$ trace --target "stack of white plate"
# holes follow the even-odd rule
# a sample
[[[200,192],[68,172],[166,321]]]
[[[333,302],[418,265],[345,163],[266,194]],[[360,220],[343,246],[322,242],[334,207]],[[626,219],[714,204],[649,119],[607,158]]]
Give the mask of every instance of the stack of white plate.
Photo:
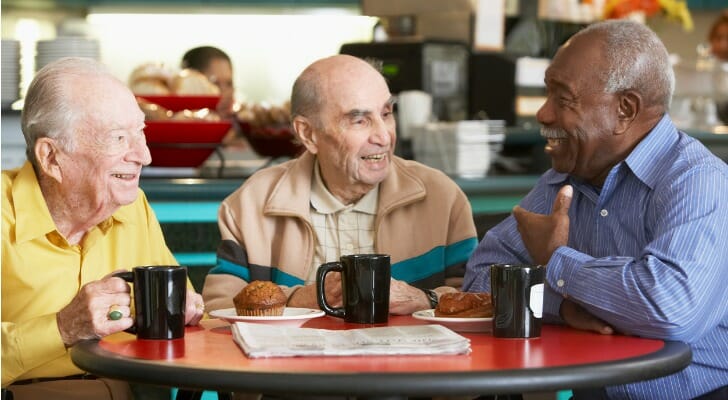
[[[475,120],[471,121],[429,123],[413,132],[413,149],[416,160],[451,175],[466,178],[482,178],[487,174],[493,159],[497,157],[505,137],[505,130],[504,121],[496,120]]]
[[[19,95],[20,73],[20,44],[18,40],[2,39],[1,44],[1,55],[0,68],[2,71],[1,78],[1,88],[0,86],[2,108],[7,108],[18,99]]]
[[[96,59],[100,59],[100,47],[98,41],[94,39],[89,39],[84,37],[68,36],[66,37],[61,37],[51,40],[42,40],[37,42],[36,49],[36,71],[51,62],[64,57],[86,57]]]

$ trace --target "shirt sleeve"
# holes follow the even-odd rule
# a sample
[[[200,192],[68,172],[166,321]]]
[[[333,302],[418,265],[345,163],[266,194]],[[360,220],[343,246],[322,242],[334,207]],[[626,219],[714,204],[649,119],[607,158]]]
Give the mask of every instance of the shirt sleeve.
[[[728,285],[728,263],[728,189],[725,175],[712,167],[698,168],[685,172],[677,179],[669,179],[656,188],[644,212],[647,241],[639,257],[612,256],[595,257],[567,247],[559,247],[550,260],[547,269],[547,281],[555,291],[572,299],[583,306],[594,315],[609,323],[619,331],[642,336],[690,342],[696,342],[728,315],[728,304],[725,300],[725,289]]]

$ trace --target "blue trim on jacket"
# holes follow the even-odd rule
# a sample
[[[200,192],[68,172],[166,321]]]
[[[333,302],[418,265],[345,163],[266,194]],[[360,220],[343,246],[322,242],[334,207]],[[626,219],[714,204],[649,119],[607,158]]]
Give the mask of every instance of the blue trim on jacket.
[[[424,254],[404,260],[393,265],[391,269],[393,278],[407,282],[415,282],[441,272],[448,267],[460,263],[466,262],[478,243],[476,238],[469,238],[446,246],[438,246]],[[250,283],[250,270],[248,266],[240,265],[224,259],[218,258],[217,265],[210,270],[209,274],[228,274],[236,276]],[[282,272],[277,268],[270,268],[271,280],[277,284],[288,286],[302,285],[304,281],[289,274]]]

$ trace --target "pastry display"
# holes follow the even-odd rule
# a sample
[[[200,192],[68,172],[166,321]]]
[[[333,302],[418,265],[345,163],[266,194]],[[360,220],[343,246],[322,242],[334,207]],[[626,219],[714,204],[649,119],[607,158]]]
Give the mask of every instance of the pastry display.
[[[238,294],[233,297],[233,301],[237,314],[243,316],[279,316],[283,315],[287,299],[281,288],[273,282],[267,281],[252,281],[241,290]]]
[[[493,316],[493,310],[490,293],[483,293],[452,292],[446,293],[440,296],[438,304],[433,313],[437,317],[464,318],[489,318]]]

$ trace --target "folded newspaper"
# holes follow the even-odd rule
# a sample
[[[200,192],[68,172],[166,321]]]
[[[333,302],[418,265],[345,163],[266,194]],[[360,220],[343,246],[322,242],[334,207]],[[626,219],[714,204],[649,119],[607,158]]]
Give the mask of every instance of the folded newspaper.
[[[241,322],[235,322],[232,328],[234,340],[249,358],[311,356],[391,355],[411,355],[470,354],[470,340],[441,325],[420,325],[364,328],[347,330],[333,330],[291,327]]]

